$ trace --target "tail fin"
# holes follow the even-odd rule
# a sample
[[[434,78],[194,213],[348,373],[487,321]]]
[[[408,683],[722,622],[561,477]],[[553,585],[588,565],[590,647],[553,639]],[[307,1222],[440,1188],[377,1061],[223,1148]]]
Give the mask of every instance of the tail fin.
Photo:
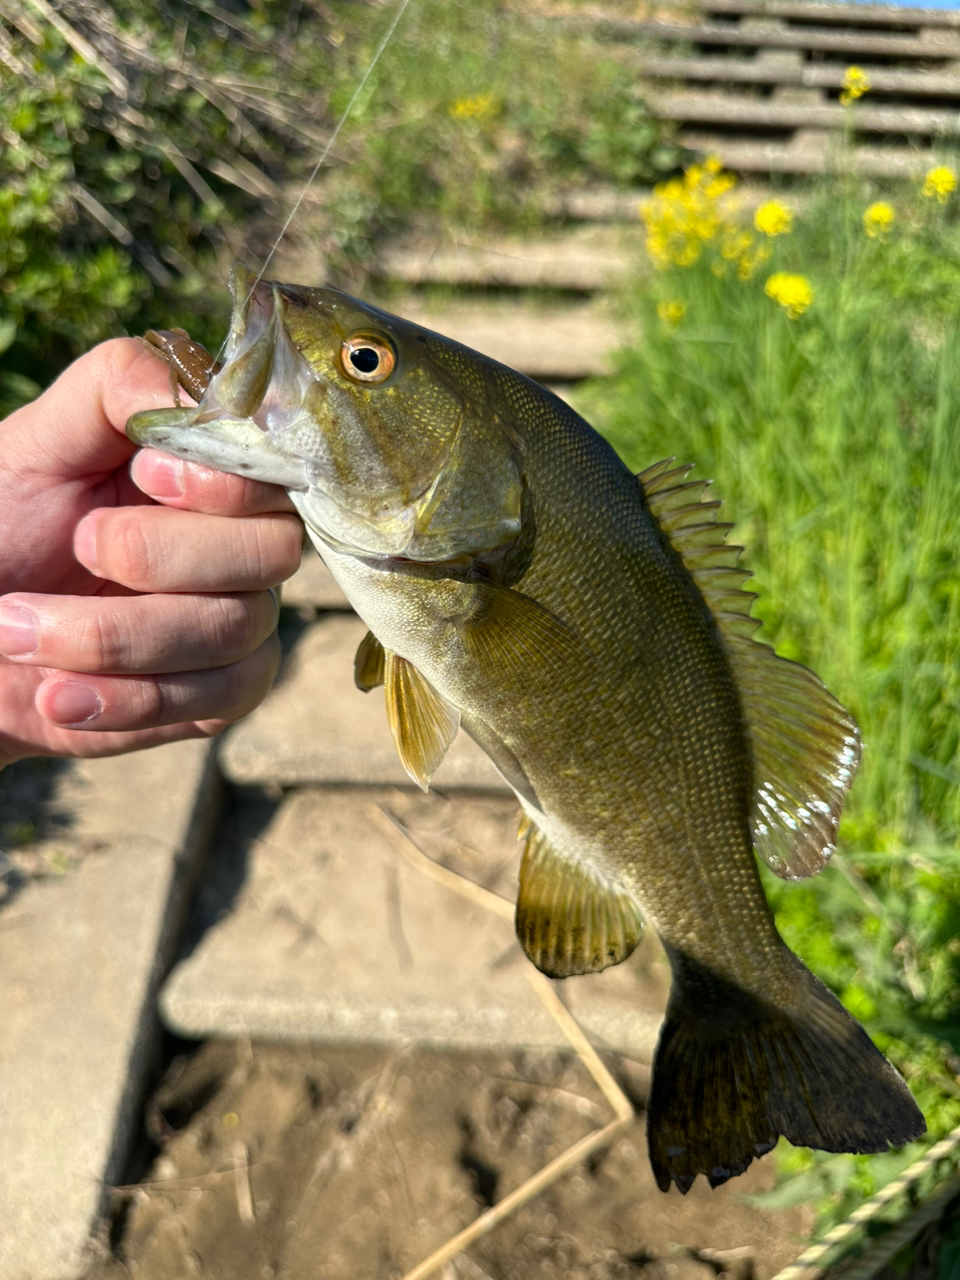
[[[789,1010],[784,1010],[730,983],[687,957],[674,954],[675,984],[656,1052],[648,1117],[648,1141],[651,1164],[660,1190],[666,1191],[673,1180],[684,1194],[701,1172],[714,1187],[743,1172],[754,1158],[770,1151],[781,1134],[794,1144],[835,1152],[877,1153],[921,1137],[926,1124],[903,1079],[831,993],[786,949],[784,958],[795,965]]]

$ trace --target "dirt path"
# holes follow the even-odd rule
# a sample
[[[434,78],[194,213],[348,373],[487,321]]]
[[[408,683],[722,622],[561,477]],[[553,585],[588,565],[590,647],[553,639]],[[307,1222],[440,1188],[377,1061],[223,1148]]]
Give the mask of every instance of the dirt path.
[[[468,1055],[440,1054],[418,1049],[324,1049],[213,1043],[174,1063],[148,1107],[148,1130],[161,1149],[141,1186],[117,1194],[117,1259],[92,1271],[87,1280],[163,1280],[183,1276],[300,1280],[396,1280],[509,1191],[610,1116],[608,1107],[579,1060],[556,1052]],[[713,1280],[766,1280],[799,1253],[811,1216],[804,1208],[776,1213],[752,1206],[746,1197],[773,1185],[774,1168],[768,1160],[716,1192],[700,1181],[686,1197],[658,1192],[649,1169],[642,1114],[605,1152],[561,1179],[437,1273],[445,1280],[634,1280]],[[610,1063],[637,1106],[642,1106],[648,1070],[620,1059]]]

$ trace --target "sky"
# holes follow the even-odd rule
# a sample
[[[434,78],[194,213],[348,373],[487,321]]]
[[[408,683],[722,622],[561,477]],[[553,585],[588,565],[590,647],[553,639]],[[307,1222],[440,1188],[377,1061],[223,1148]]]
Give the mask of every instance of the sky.
[[[960,9],[960,0],[871,0],[873,4],[877,2],[902,8],[926,8],[956,11]]]

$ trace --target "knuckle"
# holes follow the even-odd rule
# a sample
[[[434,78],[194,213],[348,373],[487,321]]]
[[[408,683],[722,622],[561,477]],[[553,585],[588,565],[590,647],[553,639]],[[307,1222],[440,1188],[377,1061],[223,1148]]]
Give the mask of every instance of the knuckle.
[[[270,582],[281,580],[294,572],[299,565],[301,557],[301,526],[295,517],[279,513],[245,521],[250,562],[261,581]]]
[[[109,548],[109,557],[114,573],[130,586],[146,586],[152,583],[155,577],[157,564],[156,547],[148,535],[142,514],[136,508],[128,511],[119,510],[113,516],[105,533],[104,540]]]
[[[163,681],[157,678],[145,677],[127,682],[131,691],[131,698],[134,708],[131,718],[139,727],[150,728],[161,726],[179,720],[180,716],[170,717],[170,696]]]
[[[99,608],[91,617],[82,620],[78,627],[77,639],[80,652],[87,656],[93,670],[108,672],[122,669],[128,654],[128,646],[123,629],[115,612],[107,606]]]
[[[200,628],[204,644],[210,652],[217,655],[225,662],[233,662],[246,657],[263,639],[262,607],[258,608],[259,595],[236,594],[217,597],[211,601],[211,608],[203,612]]]

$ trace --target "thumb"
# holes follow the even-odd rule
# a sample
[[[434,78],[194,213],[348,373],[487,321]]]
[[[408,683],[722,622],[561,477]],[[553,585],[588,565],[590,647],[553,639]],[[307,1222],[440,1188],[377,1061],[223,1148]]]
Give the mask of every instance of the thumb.
[[[123,465],[137,448],[123,433],[128,416],[140,410],[172,405],[173,401],[168,368],[142,342],[128,337],[104,342],[72,363],[38,399],[11,415],[4,424],[5,464],[22,476],[46,476],[59,479],[103,476]]]

